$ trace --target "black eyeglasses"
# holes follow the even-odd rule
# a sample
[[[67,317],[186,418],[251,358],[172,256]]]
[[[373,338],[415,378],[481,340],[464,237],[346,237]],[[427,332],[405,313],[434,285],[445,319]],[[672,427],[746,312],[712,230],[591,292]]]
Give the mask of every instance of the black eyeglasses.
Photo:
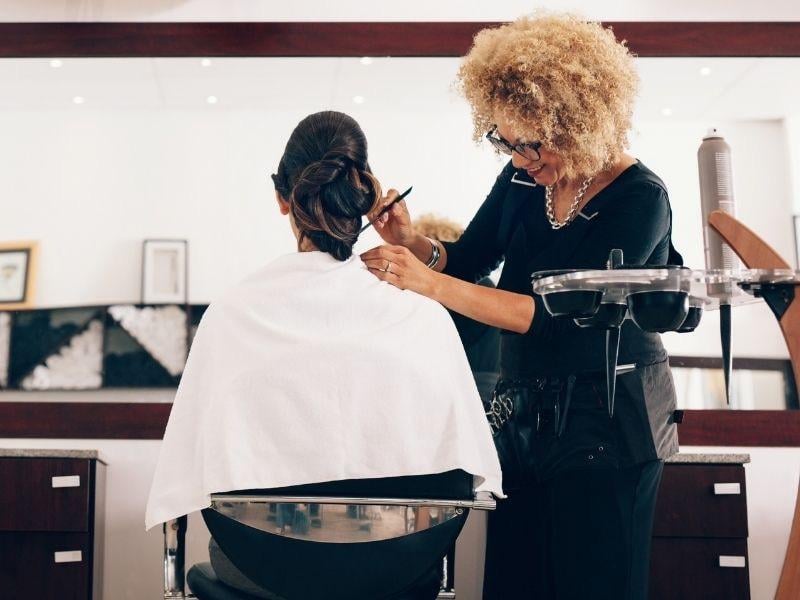
[[[490,131],[486,133],[486,138],[496,149],[505,154],[510,155],[515,152],[529,160],[538,161],[541,157],[539,151],[542,145],[540,141],[526,143],[512,144],[497,133],[497,126],[493,126]]]

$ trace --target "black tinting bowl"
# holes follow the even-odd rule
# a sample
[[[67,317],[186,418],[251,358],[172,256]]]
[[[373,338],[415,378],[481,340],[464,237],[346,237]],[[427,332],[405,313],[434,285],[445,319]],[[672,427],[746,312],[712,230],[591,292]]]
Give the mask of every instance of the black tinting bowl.
[[[602,303],[593,316],[589,317],[575,319],[576,324],[581,327],[588,328],[610,329],[618,327],[622,324],[626,315],[628,308],[626,304],[608,303]]]
[[[638,327],[644,331],[662,333],[669,331],[676,331],[682,324],[686,318],[689,311],[689,301],[687,292],[679,291],[642,291],[633,293],[628,296],[628,306],[631,316]]]
[[[602,296],[602,291],[592,290],[574,290],[572,291],[550,292],[542,295],[545,306],[552,315],[558,317],[562,316],[576,318],[593,316],[597,312]]]
[[[677,330],[677,332],[682,333],[690,332],[694,331],[699,324],[703,313],[703,307],[696,307],[694,306],[689,308],[688,314],[682,324]]]

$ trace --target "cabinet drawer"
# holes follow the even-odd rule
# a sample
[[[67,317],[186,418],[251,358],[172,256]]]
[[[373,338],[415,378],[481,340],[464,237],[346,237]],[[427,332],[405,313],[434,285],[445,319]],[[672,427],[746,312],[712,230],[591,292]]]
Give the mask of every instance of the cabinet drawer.
[[[747,553],[747,541],[743,539],[725,539],[703,538],[688,539],[674,538],[654,538],[651,551],[650,600],[750,600],[749,577],[749,561]]]
[[[656,507],[653,535],[661,537],[689,537],[744,538],[748,537],[746,502],[745,471],[741,465],[674,465],[666,464],[664,469]]]
[[[0,532],[0,596],[5,600],[89,600],[89,586],[92,558],[88,533]]]
[[[67,531],[83,532],[89,530],[89,490],[91,486],[90,475],[92,471],[89,460],[83,459],[48,458],[0,458],[0,531]]]

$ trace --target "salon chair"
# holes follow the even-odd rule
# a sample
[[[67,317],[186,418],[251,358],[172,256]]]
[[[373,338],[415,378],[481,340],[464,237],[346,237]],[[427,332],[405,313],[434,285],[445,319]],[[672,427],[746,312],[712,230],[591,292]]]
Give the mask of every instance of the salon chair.
[[[211,495],[211,506],[201,512],[211,534],[230,562],[248,579],[284,600],[359,600],[455,598],[452,564],[448,565],[447,555],[463,527],[470,509],[493,510],[496,504],[490,493],[473,491],[473,476],[459,469],[440,474],[407,477],[349,480],[263,490],[245,490]],[[251,596],[226,585],[216,575],[210,563],[195,564],[184,577],[186,516],[164,523],[164,599],[253,600]],[[435,569],[441,576],[424,591],[426,580]],[[184,589],[187,579],[194,595],[187,596]]]

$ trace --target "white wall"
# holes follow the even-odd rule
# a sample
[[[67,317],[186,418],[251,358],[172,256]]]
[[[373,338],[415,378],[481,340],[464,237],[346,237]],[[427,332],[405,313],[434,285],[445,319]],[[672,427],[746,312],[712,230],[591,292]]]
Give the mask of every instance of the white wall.
[[[249,0],[91,0],[5,0],[0,9],[0,20],[15,21],[126,21],[280,21],[284,20],[333,21],[463,20],[467,21],[508,20],[539,7],[557,10],[579,11],[592,18],[611,20],[668,20],[681,21],[698,20],[747,21],[796,20],[800,14],[800,10],[794,0],[767,0],[756,3],[745,0],[676,0],[666,3],[660,0],[612,0],[602,3],[585,0],[551,0],[547,2],[524,0],[504,0],[500,2],[487,2],[483,0],[443,0],[439,2],[416,0],[390,4],[360,0],[340,0],[336,2],[321,0],[308,0],[304,2],[282,3],[272,1],[256,2]]]
[[[40,289],[42,305],[137,300],[140,239],[159,235],[189,237],[192,274],[190,288],[193,301],[210,301],[215,292],[292,243],[288,232],[272,209],[266,170],[275,162],[280,144],[297,116],[287,117],[283,130],[266,127],[260,115],[204,115],[196,124],[179,115],[159,117],[130,113],[126,124],[88,123],[62,113],[20,115],[0,114],[0,196],[5,218],[0,219],[0,239],[31,237],[45,240]],[[353,0],[290,3],[201,0],[7,0],[0,5],[0,21],[32,21],[397,20],[508,20],[543,4],[521,0],[491,3],[483,0],[429,2],[416,0],[391,5]],[[159,442],[0,439],[3,447],[76,447],[100,449],[109,462],[106,543],[105,598],[116,600],[136,600],[159,597],[161,542],[159,532],[143,533],[142,514]],[[799,455],[796,449],[752,449],[753,463],[749,468],[751,580],[754,600],[772,598],[788,534]],[[491,158],[477,152],[459,162],[450,160],[431,177],[430,165],[439,165],[442,158],[431,151],[395,162],[388,143],[372,147],[375,156],[384,151],[386,163],[374,165],[394,185],[414,184],[419,203],[444,201],[451,214],[465,221],[481,197],[496,168]],[[796,0],[778,0],[721,2],[717,0],[620,0],[600,4],[584,0],[553,0],[547,8],[577,10],[593,18],[609,20],[798,20],[800,11]],[[747,322],[746,311],[762,312],[752,317],[767,333],[750,345],[737,332],[736,352],[751,355],[783,355],[776,328],[761,308],[737,310],[737,321]],[[703,354],[716,347],[713,332],[667,342],[673,352]],[[169,401],[169,393],[98,393],[87,395],[60,395],[59,399]],[[202,558],[206,534],[199,519],[192,520],[190,563]],[[660,169],[671,189],[677,213],[691,219],[691,203],[685,204],[672,176]],[[192,148],[178,150],[167,141],[154,142],[154,132],[170,133],[174,138],[199,140]],[[697,244],[697,223],[676,230],[676,239]],[[399,119],[385,121],[402,141],[415,132]],[[448,121],[418,115],[429,131],[450,131]],[[195,226],[180,225],[184,208],[201,217]],[[641,157],[654,168],[661,169],[642,142]],[[38,164],[19,167],[22,155],[42,157]],[[133,177],[120,167],[131,163],[140,168],[140,177]],[[463,115],[453,117],[458,136],[465,132]],[[682,243],[681,251],[700,260],[703,256]],[[75,166],[92,166],[93,176],[82,175]],[[55,396],[30,394],[26,400],[52,400]],[[477,590],[462,590],[464,600],[479,597]],[[41,123],[39,135],[23,121]],[[769,207],[764,217],[784,219]],[[753,219],[761,218],[761,205],[753,207]],[[234,134],[244,136],[242,143],[229,144]],[[707,319],[703,330],[714,332],[714,322]],[[769,176],[760,178],[768,187],[776,182]],[[736,143],[735,160],[745,152]],[[42,205],[30,203],[31,190]],[[667,136],[674,124],[658,133]],[[94,147],[88,158],[81,152]],[[49,258],[48,247],[57,249]]]
[[[288,226],[275,209],[269,175],[296,120],[317,107],[301,106],[276,112],[219,108],[212,109],[8,110],[0,113],[0,197],[4,198],[0,239],[42,239],[38,303],[45,306],[138,300],[141,239],[149,237],[184,237],[190,240],[190,296],[194,302],[208,301],[233,282],[276,255],[294,249]],[[370,138],[374,169],[387,186],[415,185],[409,203],[414,213],[433,210],[467,223],[491,184],[500,164],[490,151],[471,145],[468,113],[463,106],[445,104],[425,111],[411,106],[387,115],[370,107],[345,107],[360,120]],[[109,460],[105,598],[139,600],[159,593],[161,537],[142,531],[143,510],[159,442],[117,441],[2,440],[3,446],[97,447]],[[741,217],[787,256],[792,246],[787,225],[791,211],[790,168],[783,153],[788,135],[779,121],[725,124],[725,133],[734,149],[734,170]],[[749,467],[753,598],[767,598],[776,584],[791,516],[800,450],[755,450],[753,466]],[[670,188],[675,214],[675,241],[690,265],[703,266],[695,152],[707,122],[641,122],[633,142],[634,153],[664,178]],[[763,305],[736,310],[735,353],[750,356],[784,356],[786,351],[773,318]],[[171,401],[170,391],[101,391],[88,394],[1,393],[0,400]],[[709,314],[699,332],[689,336],[666,336],[671,352],[686,354],[719,354],[716,321]],[[462,599],[478,598],[480,553],[473,549],[461,552]],[[193,519],[191,562],[203,559],[207,535],[200,519]],[[470,533],[480,539],[480,526],[472,522]],[[361,247],[378,242],[373,233]]]
[[[190,240],[190,300],[204,303],[260,265],[295,247],[288,225],[276,209],[269,173],[274,171],[290,129],[307,111],[292,111],[154,109],[7,111],[0,114],[0,195],[10,201],[0,222],[0,239],[41,239],[37,302],[41,306],[137,301],[140,295],[141,239],[172,236]],[[413,109],[393,112],[390,117],[373,107],[349,107],[370,137],[373,168],[387,187],[415,186],[408,202],[413,214],[434,211],[466,224],[487,193],[502,162],[487,149],[471,143],[469,116],[462,103],[436,104],[428,111]],[[732,147],[739,217],[791,261],[793,254],[791,170],[787,152],[787,130],[780,121],[724,123],[724,132]],[[674,240],[689,266],[704,267],[696,155],[707,122],[641,122],[633,139],[633,152],[667,181],[674,210]],[[782,357],[788,354],[776,322],[766,305],[760,302],[734,311],[734,355]],[[676,354],[719,355],[718,315],[708,312],[695,334],[664,336],[669,351]],[[366,249],[379,242],[371,230],[357,248]]]
[[[705,268],[704,263],[698,170],[696,152],[709,126],[717,126],[731,147],[738,218],[760,235],[791,264],[794,260],[792,176],[792,167],[787,140],[788,130],[783,121],[754,121],[720,122],[712,114],[706,122],[665,120],[639,123],[632,138],[632,152],[659,174],[668,186],[673,212],[673,237],[676,248],[683,254],[686,264],[694,268]],[[776,320],[764,302],[758,302],[750,306],[742,306],[733,311],[733,356],[766,357],[787,357],[788,353]],[[720,355],[718,312],[707,312],[696,332],[689,335],[670,333],[663,337],[669,353],[680,355]]]
[[[0,238],[32,238],[42,240],[38,305],[123,301],[139,298],[140,241],[145,237],[176,236],[190,239],[190,291],[192,301],[210,301],[215,294],[268,260],[295,248],[287,221],[279,216],[268,174],[274,171],[290,130],[307,111],[275,113],[248,111],[130,111],[104,113],[63,111],[0,114],[4,135],[0,145],[0,179],[7,198],[26,198],[10,207],[15,212],[0,221]],[[485,188],[498,168],[492,154],[476,150],[466,139],[468,157],[436,168],[435,163],[444,158],[435,147],[417,143],[409,134],[409,124],[423,132],[436,128],[443,138],[469,138],[464,114],[405,114],[391,120],[364,110],[360,119],[366,131],[380,127],[381,135],[372,137],[373,167],[387,186],[416,186],[409,202],[416,211],[437,208],[466,221],[474,205],[472,190]],[[365,237],[364,248],[377,242],[375,234]]]
[[[749,539],[748,543],[751,595],[752,600],[770,600],[774,597],[784,559],[800,481],[800,448],[784,448],[682,447],[681,452],[750,453],[751,463],[745,466],[747,492]]]
[[[794,117],[786,120],[786,139],[789,152],[793,186],[792,187],[793,211],[796,215],[800,215],[800,118]]]
[[[175,237],[189,239],[190,267],[190,299],[195,302],[211,301],[218,293],[272,258],[296,249],[288,221],[279,215],[269,174],[275,170],[288,134],[305,112],[132,110],[116,112],[45,111],[0,113],[0,196],[6,199],[0,226],[0,239],[41,239],[36,305],[45,306],[134,301],[140,297],[141,242],[144,238]],[[501,163],[489,152],[470,143],[466,111],[394,114],[392,119],[373,111],[352,111],[367,132],[379,130],[371,139],[372,166],[386,187],[415,187],[407,202],[415,213],[434,210],[466,223],[494,180]],[[372,230],[358,246],[365,250],[379,242]],[[436,141],[459,148],[459,157],[448,155]]]

